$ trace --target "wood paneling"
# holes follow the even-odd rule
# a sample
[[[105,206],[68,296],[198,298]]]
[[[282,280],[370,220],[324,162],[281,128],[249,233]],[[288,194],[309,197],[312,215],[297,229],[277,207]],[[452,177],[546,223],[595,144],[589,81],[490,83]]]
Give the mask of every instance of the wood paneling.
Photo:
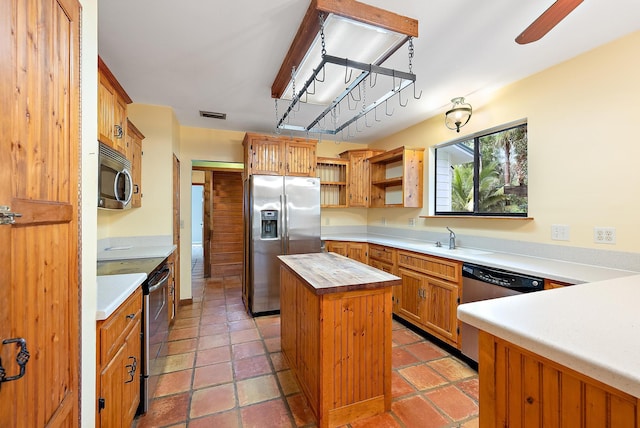
[[[391,325],[392,317],[391,286],[353,291],[319,294],[288,267],[281,266],[281,337],[282,351],[292,370],[310,407],[317,419],[319,427],[338,426],[389,410],[391,405]]]
[[[76,0],[50,0],[35,2],[15,0],[0,2],[0,108],[3,113],[0,117],[0,205],[6,205],[23,215],[14,226],[0,224],[0,340],[16,337],[25,338],[30,356],[24,377],[16,381],[4,383],[0,389],[0,425],[10,427],[79,426],[79,228],[78,224],[80,83],[79,65],[80,5]],[[8,377],[20,372],[16,360],[18,350],[14,344],[0,345],[0,357]]]
[[[241,173],[235,172],[207,171],[211,178],[212,212],[211,223],[212,234],[209,263],[212,276],[237,275],[242,274],[243,260],[243,186]]]
[[[617,428],[629,427],[636,428],[640,425],[638,410],[638,399],[575,371],[482,331],[480,331],[480,359],[479,363],[480,393],[480,427],[492,428],[497,426],[548,427],[594,427]]]

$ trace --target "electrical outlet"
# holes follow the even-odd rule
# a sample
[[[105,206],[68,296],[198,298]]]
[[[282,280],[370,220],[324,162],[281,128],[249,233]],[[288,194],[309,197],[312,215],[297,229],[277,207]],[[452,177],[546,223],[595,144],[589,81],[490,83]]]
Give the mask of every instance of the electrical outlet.
[[[569,225],[556,224],[552,224],[551,229],[551,239],[554,240],[569,241],[570,229]]]
[[[325,218],[324,224],[325,226],[329,226],[330,224],[330,218],[326,217],[328,218]]]
[[[415,225],[415,218],[409,218],[408,220],[408,224],[410,227],[414,227]]]
[[[386,226],[386,219],[385,217],[381,217],[380,222],[380,224],[384,226],[385,224]]]
[[[604,244],[616,244],[616,229],[612,227],[594,227],[594,242]]]

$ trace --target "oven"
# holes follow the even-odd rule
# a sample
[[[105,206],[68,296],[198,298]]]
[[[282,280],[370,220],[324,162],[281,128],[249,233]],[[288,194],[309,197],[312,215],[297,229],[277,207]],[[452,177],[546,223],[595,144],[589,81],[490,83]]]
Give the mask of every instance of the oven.
[[[462,270],[463,281],[461,303],[467,303],[509,296],[544,290],[544,279],[493,268],[464,263]],[[460,336],[462,354],[477,363],[478,359],[478,330],[474,327],[465,323],[461,323]]]
[[[156,382],[151,380],[151,375],[159,373],[158,360],[161,353],[168,340],[169,328],[168,312],[169,290],[169,283],[171,276],[171,269],[168,264],[164,263],[149,275],[143,286],[143,338],[142,342],[143,364],[141,384],[141,392],[140,407],[138,413],[143,414],[147,412],[149,403],[155,391]]]

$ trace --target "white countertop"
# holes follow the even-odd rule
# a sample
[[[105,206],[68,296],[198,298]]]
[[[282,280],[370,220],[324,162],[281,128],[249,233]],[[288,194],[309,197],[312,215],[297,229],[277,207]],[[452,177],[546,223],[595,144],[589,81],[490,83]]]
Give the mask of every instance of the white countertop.
[[[143,273],[137,273],[133,274],[97,276],[97,305],[96,320],[103,320],[108,318],[146,279],[147,275]]]
[[[171,245],[122,245],[107,247],[104,249],[98,251],[97,257],[97,261],[117,260],[143,258],[167,257],[178,247],[172,243]]]
[[[574,284],[594,282],[640,274],[640,272],[622,270],[536,257],[490,251],[480,249],[459,247],[449,251],[447,242],[443,242],[441,247],[436,247],[434,243],[369,234],[359,234],[347,235],[341,234],[340,236],[326,235],[321,236],[323,240],[329,240],[365,242],[393,247],[470,263],[507,270],[523,274],[538,276],[549,279]]]
[[[464,304],[458,307],[458,316],[460,320],[618,389],[640,398],[640,313],[637,308],[640,297],[640,275],[593,283]]]

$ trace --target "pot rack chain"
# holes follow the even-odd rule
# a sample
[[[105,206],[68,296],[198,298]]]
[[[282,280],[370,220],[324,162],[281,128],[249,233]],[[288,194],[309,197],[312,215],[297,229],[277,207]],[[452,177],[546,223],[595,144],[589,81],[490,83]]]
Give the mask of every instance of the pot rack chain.
[[[295,66],[292,67],[292,99],[283,116],[279,117],[277,107],[277,98],[275,102],[276,114],[276,130],[285,129],[310,133],[330,134],[334,135],[340,133],[346,128],[350,136],[350,125],[355,122],[356,130],[360,131],[357,126],[359,118],[365,117],[365,126],[370,127],[366,120],[366,116],[371,110],[375,110],[376,114],[375,121],[379,122],[377,115],[377,107],[383,103],[385,104],[385,112],[387,116],[392,116],[396,109],[389,113],[387,100],[398,93],[400,107],[405,107],[409,102],[402,103],[401,92],[410,85],[414,85],[413,99],[420,99],[423,93],[416,95],[415,83],[416,77],[412,72],[414,52],[413,38],[408,36],[409,58],[408,73],[382,67],[372,64],[367,64],[326,54],[326,44],[324,30],[324,19],[323,14],[319,14],[322,55],[320,63],[298,93],[295,90]],[[346,77],[349,68],[362,71],[346,89],[337,96],[325,110],[321,113],[307,126],[293,125],[289,123],[290,116],[301,109],[299,103],[307,103],[301,99],[308,94],[315,94],[315,82],[325,82],[325,66],[328,63],[345,66],[345,84],[351,80],[351,73]],[[380,74],[392,77],[392,89],[370,104],[366,104],[366,90],[363,85],[362,91],[360,85],[369,76],[369,84],[374,87]],[[337,126],[341,101],[346,97],[350,97],[357,102],[362,102],[361,112],[341,125]],[[319,125],[320,121],[326,124],[325,117],[329,113],[333,129],[328,129]],[[361,92],[358,101],[353,95],[353,91],[356,87]],[[396,87],[396,78],[400,79],[400,83]],[[322,72],[322,80],[317,76]],[[309,91],[312,84],[313,92]]]

